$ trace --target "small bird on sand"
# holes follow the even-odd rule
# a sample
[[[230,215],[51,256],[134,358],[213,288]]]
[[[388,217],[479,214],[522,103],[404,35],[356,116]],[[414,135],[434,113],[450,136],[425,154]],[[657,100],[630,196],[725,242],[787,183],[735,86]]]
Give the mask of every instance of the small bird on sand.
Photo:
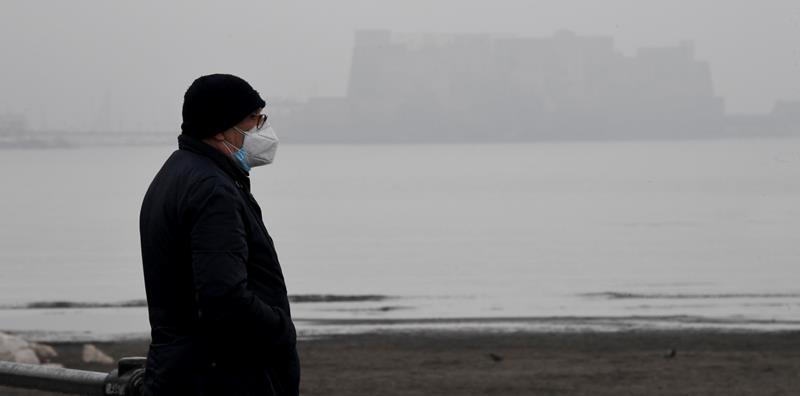
[[[489,353],[489,357],[495,362],[499,362],[503,360],[503,357],[499,355],[493,353]]]
[[[673,358],[676,356],[677,352],[677,350],[673,348],[673,349],[668,350],[666,354],[665,352],[664,358]]]

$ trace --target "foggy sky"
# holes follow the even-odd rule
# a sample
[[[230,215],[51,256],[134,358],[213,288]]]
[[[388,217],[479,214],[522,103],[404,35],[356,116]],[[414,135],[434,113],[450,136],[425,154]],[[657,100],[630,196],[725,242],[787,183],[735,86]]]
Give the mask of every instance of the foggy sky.
[[[196,76],[218,72],[234,73],[250,81],[265,98],[324,96],[344,96],[355,29],[380,28],[403,32],[460,33],[498,33],[534,37],[549,36],[562,28],[583,35],[612,35],[617,48],[630,55],[639,47],[673,45],[682,40],[694,40],[697,58],[710,62],[717,94],[725,98],[728,113],[767,113],[777,99],[800,99],[800,3],[795,0],[585,0],[581,1],[547,0],[354,0],[204,1],[4,0],[0,1],[0,51],[2,62],[0,77],[0,113],[25,112],[33,129],[66,130],[148,130],[179,131],[182,94]]]

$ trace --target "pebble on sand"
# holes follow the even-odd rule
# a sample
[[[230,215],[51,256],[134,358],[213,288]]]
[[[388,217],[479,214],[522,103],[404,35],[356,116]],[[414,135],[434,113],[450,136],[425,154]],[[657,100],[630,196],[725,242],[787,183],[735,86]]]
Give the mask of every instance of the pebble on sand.
[[[45,362],[50,361],[50,359],[58,357],[57,351],[51,346],[46,344],[36,343],[30,343],[30,347],[36,354],[41,361]]]
[[[19,337],[3,333],[0,333],[0,360],[21,363],[36,364],[40,364],[40,361],[35,352],[27,341]]]
[[[82,359],[84,363],[92,363],[109,364],[109,365],[114,363],[114,359],[103,352],[92,344],[84,344],[82,352]]]

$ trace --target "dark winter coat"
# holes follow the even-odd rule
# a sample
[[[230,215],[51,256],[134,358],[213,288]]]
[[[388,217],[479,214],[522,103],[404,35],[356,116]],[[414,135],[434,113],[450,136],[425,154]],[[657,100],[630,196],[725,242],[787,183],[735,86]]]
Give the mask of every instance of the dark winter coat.
[[[140,231],[143,265],[152,337],[145,376],[146,395],[298,395],[299,363],[295,346],[295,330],[292,322],[285,283],[272,240],[263,222],[260,208],[250,192],[249,176],[228,157],[202,141],[181,134],[178,149],[170,156],[152,182],[145,196],[140,215]]]

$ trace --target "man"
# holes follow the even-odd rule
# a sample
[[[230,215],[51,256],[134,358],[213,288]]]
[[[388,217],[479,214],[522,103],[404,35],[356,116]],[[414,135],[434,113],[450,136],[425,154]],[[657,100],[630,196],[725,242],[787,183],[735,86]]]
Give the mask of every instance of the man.
[[[145,195],[140,215],[140,231],[143,265],[152,339],[148,353],[145,377],[145,395],[297,395],[299,391],[299,362],[295,345],[295,329],[292,322],[284,279],[272,241],[263,222],[260,208],[250,191],[249,171],[252,167],[272,163],[278,142],[262,111],[266,103],[247,82],[233,75],[215,74],[197,78],[184,95],[182,133],[178,138],[179,149],[172,153],[155,177]]]

